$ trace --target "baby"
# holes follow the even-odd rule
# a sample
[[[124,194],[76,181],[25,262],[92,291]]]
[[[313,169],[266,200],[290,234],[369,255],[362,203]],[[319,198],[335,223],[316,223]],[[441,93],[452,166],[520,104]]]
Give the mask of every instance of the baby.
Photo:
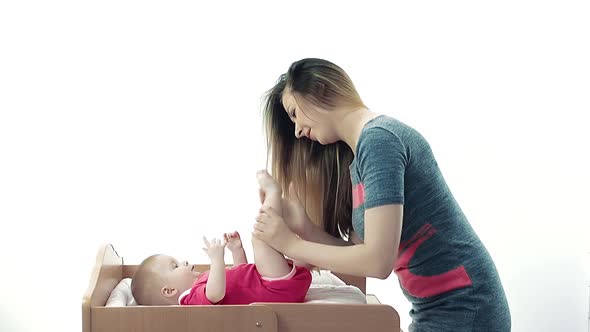
[[[260,240],[252,238],[255,264],[248,264],[240,236],[237,232],[223,234],[223,240],[203,238],[205,246],[204,250],[211,260],[210,270],[202,273],[195,271],[194,266],[185,261],[181,262],[172,257],[164,255],[153,255],[144,260],[133,277],[131,286],[133,295],[139,305],[179,305],[248,304],[255,302],[303,302],[311,283],[311,273],[306,267],[297,265],[287,259],[280,253]],[[270,205],[280,214],[281,191],[277,189],[266,194],[263,205]],[[225,246],[231,251],[234,263],[233,267],[226,269],[224,258]],[[268,178],[260,176],[258,178],[261,186],[269,186]]]

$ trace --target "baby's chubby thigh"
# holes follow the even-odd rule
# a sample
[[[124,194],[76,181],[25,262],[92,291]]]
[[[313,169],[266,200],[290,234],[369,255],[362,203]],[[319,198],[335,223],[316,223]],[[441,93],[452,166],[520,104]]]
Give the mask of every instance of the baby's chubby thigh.
[[[252,245],[253,247],[255,264],[259,274],[265,278],[278,278],[286,276],[291,272],[292,268],[288,263],[283,254],[277,251],[261,240],[256,238],[252,238]]]

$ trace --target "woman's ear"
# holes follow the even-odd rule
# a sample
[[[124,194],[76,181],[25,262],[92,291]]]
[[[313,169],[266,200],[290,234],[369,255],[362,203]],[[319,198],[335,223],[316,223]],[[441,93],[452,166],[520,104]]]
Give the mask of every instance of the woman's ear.
[[[174,288],[171,288],[166,285],[161,289],[161,293],[164,297],[168,297],[167,298],[175,296],[178,292],[178,290]]]

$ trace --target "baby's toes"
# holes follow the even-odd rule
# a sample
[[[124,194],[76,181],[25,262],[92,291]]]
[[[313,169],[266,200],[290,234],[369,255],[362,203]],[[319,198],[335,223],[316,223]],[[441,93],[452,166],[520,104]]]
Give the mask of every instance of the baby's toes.
[[[264,189],[266,189],[274,187],[275,183],[274,179],[265,171],[263,172],[259,172],[257,178],[260,186]]]

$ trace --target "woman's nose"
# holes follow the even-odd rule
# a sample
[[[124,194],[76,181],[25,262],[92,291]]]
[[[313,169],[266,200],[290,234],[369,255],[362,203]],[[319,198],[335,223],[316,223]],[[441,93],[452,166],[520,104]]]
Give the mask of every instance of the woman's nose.
[[[297,125],[295,127],[295,135],[297,139],[301,138],[303,130]]]

